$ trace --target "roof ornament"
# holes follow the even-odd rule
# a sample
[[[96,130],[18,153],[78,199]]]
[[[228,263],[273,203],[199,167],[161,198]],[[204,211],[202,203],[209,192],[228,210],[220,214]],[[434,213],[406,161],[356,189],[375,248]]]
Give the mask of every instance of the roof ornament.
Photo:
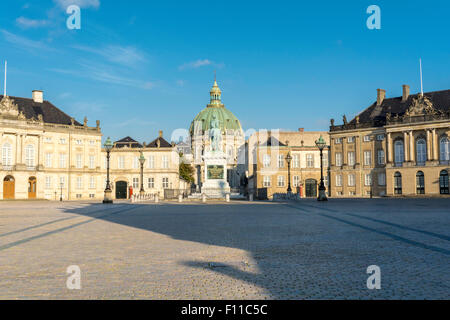
[[[343,121],[344,125],[347,125],[348,124],[347,120],[346,115],[343,115]]]

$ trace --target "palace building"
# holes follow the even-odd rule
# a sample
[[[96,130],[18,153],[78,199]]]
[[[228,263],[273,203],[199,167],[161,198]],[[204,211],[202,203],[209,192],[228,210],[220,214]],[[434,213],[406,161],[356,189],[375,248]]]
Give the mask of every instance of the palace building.
[[[259,199],[272,199],[275,194],[286,194],[289,182],[287,156],[289,153],[292,159],[290,163],[290,178],[292,192],[302,197],[317,197],[321,175],[320,152],[315,143],[321,135],[329,146],[329,137],[328,132],[308,132],[301,128],[296,132],[288,132],[276,130],[255,132],[249,139],[247,143],[248,179],[248,192]],[[328,171],[329,155],[328,148],[324,148],[323,154],[324,182],[328,190]]]
[[[335,125],[332,118],[330,127],[331,149],[331,166],[330,171],[331,195],[335,197],[405,196],[449,196],[450,150],[450,90],[422,93],[411,95],[409,86],[404,85],[402,97],[385,98],[386,90],[378,89],[377,100],[348,123],[344,115],[343,125]]]
[[[95,127],[88,127],[86,117],[83,124],[79,123],[49,102],[44,100],[42,91],[33,91],[31,99],[18,97],[0,96],[0,199],[45,199],[52,200],[103,199],[106,185],[106,151],[102,149],[100,124],[98,120]],[[147,193],[157,193],[162,197],[166,190],[186,187],[179,178],[179,158],[176,146],[169,143],[163,138],[161,130],[159,137],[147,144],[141,144],[128,137],[115,142],[111,154],[111,183],[114,199],[127,199],[134,190],[140,191],[140,166],[138,160],[141,150],[146,160],[144,170],[144,188]]]
[[[210,125],[213,118],[217,119],[222,133],[222,150],[227,154],[227,175],[226,179],[232,190],[236,191],[241,188],[242,182],[244,180],[246,167],[244,154],[245,140],[244,134],[240,123],[233,113],[225,107],[221,100],[221,92],[216,79],[210,92],[210,102],[194,119],[191,124],[189,129],[192,157],[192,164],[196,170],[195,181],[198,193],[201,189],[202,184],[205,180],[204,173],[204,164],[203,157],[205,153],[209,148],[210,140]]]

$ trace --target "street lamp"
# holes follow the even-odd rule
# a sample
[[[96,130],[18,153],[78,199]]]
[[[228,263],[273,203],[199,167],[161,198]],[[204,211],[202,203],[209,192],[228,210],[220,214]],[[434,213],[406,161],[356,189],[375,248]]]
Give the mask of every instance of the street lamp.
[[[287,165],[288,163],[288,184],[287,193],[290,194],[292,193],[291,182],[290,166],[292,158],[290,151],[289,151],[286,157]]]
[[[326,188],[324,184],[323,169],[323,149],[324,149],[326,145],[326,141],[324,140],[322,136],[320,136],[320,138],[315,142],[320,151],[320,156],[321,174],[321,178],[319,188],[319,195],[317,200],[320,201],[326,201],[328,200],[326,194]]]
[[[111,150],[113,147],[113,143],[111,142],[110,137],[108,137],[104,145],[104,147],[107,153],[107,176],[106,187],[104,191],[104,198],[103,202],[104,204],[108,204],[113,203],[112,196],[112,191],[110,185],[110,154]]]
[[[141,166],[140,168],[141,170],[140,175],[141,175],[140,179],[141,183],[140,194],[142,197],[145,193],[143,179],[143,169],[145,161],[145,158],[142,151],[141,151],[140,155],[139,160]]]

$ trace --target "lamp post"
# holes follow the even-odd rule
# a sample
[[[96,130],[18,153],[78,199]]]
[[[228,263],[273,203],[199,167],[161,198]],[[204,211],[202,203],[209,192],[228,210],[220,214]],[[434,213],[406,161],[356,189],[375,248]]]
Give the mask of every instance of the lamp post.
[[[324,149],[326,145],[326,141],[324,140],[322,136],[320,136],[320,138],[315,142],[320,151],[320,156],[321,174],[321,178],[319,188],[319,195],[317,200],[320,201],[326,201],[328,200],[326,194],[326,188],[324,184],[323,169],[323,149]]]
[[[142,197],[145,193],[143,179],[143,169],[145,161],[145,158],[142,151],[141,151],[139,159],[140,165],[140,181],[141,183],[140,192],[139,192]]]
[[[107,155],[107,176],[106,187],[104,191],[104,198],[103,202],[104,204],[108,204],[113,203],[112,196],[112,191],[110,185],[110,154],[112,147],[113,149],[113,144],[110,139],[110,137],[108,137],[104,145]]]
[[[288,184],[287,193],[290,194],[292,193],[291,182],[290,166],[292,158],[290,151],[289,151],[286,157],[287,165],[288,163]]]

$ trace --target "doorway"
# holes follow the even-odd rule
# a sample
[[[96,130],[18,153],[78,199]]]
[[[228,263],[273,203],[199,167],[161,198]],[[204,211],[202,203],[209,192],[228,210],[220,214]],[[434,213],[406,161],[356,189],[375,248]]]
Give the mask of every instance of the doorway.
[[[4,179],[3,184],[3,199],[14,199],[15,197],[15,181],[14,177],[10,176],[6,176]]]
[[[37,182],[36,177],[30,177],[28,181],[28,199],[36,199],[36,188]]]
[[[125,181],[117,181],[116,184],[116,199],[127,199],[127,195],[128,183]]]
[[[305,182],[305,196],[308,197],[317,197],[317,180],[313,179],[307,179]]]

